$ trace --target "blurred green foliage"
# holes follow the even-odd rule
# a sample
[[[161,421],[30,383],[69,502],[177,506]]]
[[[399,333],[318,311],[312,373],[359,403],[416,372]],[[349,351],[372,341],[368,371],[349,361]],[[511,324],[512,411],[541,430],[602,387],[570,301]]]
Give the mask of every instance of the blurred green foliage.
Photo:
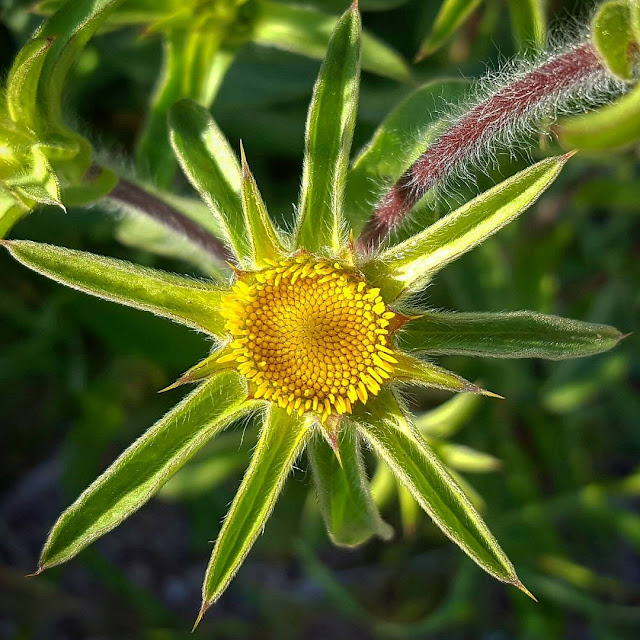
[[[432,438],[499,458],[501,467],[471,480],[485,517],[539,603],[490,581],[423,516],[413,520],[408,504],[390,499],[384,516],[401,534],[391,545],[373,540],[357,551],[331,548],[305,473],[297,473],[289,483],[265,531],[229,591],[202,624],[200,633],[218,638],[579,638],[613,640],[635,637],[640,621],[640,340],[635,333],[615,351],[585,360],[564,362],[510,361],[447,357],[441,363],[507,397],[502,403],[480,398],[458,430],[431,433]],[[22,577],[34,568],[40,545],[59,511],[135,437],[172,405],[173,398],[154,393],[207,353],[202,340],[182,327],[61,288],[22,268],[1,253],[0,368],[3,413],[0,495],[0,636],[11,638],[186,638],[210,546],[248,458],[253,424],[242,423],[209,446],[145,509],[74,562],[34,581]],[[525,308],[614,325],[625,331],[636,332],[640,315],[640,164],[637,142],[614,154],[576,156],[537,207],[486,243],[447,268],[423,295],[432,308],[472,311]],[[219,125],[235,144],[241,134],[266,201],[281,223],[289,220],[298,185],[306,107],[319,63],[287,53],[248,44],[229,69],[212,110]],[[90,42],[66,86],[65,103],[90,139],[116,156],[131,157],[160,64],[160,44],[129,29],[108,32]],[[45,208],[19,223],[12,235],[120,257],[181,272],[198,273],[178,252],[155,253],[118,244],[119,221],[98,206],[90,210]],[[499,0],[486,0],[448,42],[414,69],[419,83],[446,76],[477,76],[502,53],[514,52],[513,27]],[[372,32],[411,59],[429,30],[442,3],[362,1],[364,24]],[[411,89],[395,82],[364,73],[354,146],[365,142],[385,115]],[[0,64],[4,73],[38,22],[27,1],[3,0],[0,28]],[[432,410],[447,397],[414,389],[408,398],[416,410]],[[547,16],[588,15],[588,3],[556,1]],[[333,13],[344,9],[347,2],[328,0],[313,4]],[[504,174],[524,163],[504,157]]]

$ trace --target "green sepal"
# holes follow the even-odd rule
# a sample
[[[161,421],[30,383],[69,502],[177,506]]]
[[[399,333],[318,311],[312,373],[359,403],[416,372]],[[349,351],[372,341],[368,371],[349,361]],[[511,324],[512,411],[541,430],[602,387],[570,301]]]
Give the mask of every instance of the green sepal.
[[[522,171],[485,192],[407,240],[385,250],[361,268],[369,281],[381,289],[381,294],[388,303],[401,295],[425,285],[438,270],[479,244],[518,216],[536,201],[555,179],[572,153],[545,159]]]
[[[461,96],[468,87],[468,82],[458,79],[433,80],[415,90],[395,108],[391,112],[378,127],[367,146],[358,154],[347,175],[344,212],[348,225],[357,236],[371,216],[375,206],[389,186],[394,184],[436,138],[444,127],[444,120],[436,115],[444,100],[452,101]]]
[[[441,47],[459,28],[479,5],[482,0],[444,0],[442,5],[433,23],[432,29],[429,34],[422,43],[416,56],[416,62],[420,61],[430,55]]]
[[[575,148],[587,151],[596,151],[600,152],[615,149],[620,149],[637,144],[640,139],[640,83],[628,93],[612,103],[586,114],[564,119],[556,129],[561,143],[567,148]]]
[[[160,391],[165,392],[185,384],[194,383],[213,376],[223,369],[232,368],[235,363],[231,358],[233,355],[233,350],[227,345],[216,349],[207,357],[189,369],[173,383]]]
[[[209,607],[220,597],[239,568],[264,526],[269,517],[286,479],[290,472],[296,459],[304,447],[312,431],[309,416],[287,415],[286,411],[270,403],[257,447],[218,536],[204,580],[202,595],[203,601],[196,625]]]
[[[242,205],[246,223],[246,227],[250,240],[252,251],[252,263],[258,267],[263,267],[271,261],[281,260],[287,252],[279,236],[272,223],[257,185],[247,163],[243,146],[241,144],[242,188]]]
[[[20,240],[3,242],[12,255],[21,263],[39,273],[61,283],[89,294],[128,306],[144,310],[216,336],[222,337],[226,335],[224,318],[220,315],[221,299],[226,292],[203,281],[199,281],[158,270],[143,267],[124,261],[46,244]]]
[[[517,576],[513,566],[480,516],[450,474],[420,436],[411,429],[393,393],[385,388],[378,397],[370,399],[366,405],[359,405],[353,417],[357,420],[359,430],[383,461],[387,464],[424,510],[428,513],[439,528],[472,559],[487,572],[499,580],[513,585],[528,593]]]
[[[407,322],[397,335],[398,345],[401,349],[436,354],[460,354],[486,357],[509,358],[541,358],[557,360],[593,355],[613,348],[623,336],[618,330],[610,326],[591,323],[532,312],[523,311],[506,313],[465,313],[427,312]]]
[[[397,361],[394,365],[393,378],[407,382],[411,382],[422,386],[450,391],[455,393],[466,392],[494,397],[501,397],[486,390],[443,368],[433,364],[402,353],[393,353]]]
[[[337,22],[337,18],[310,7],[298,6],[266,1],[262,3],[252,39],[259,44],[270,46],[314,58],[322,59],[327,51],[329,40]],[[385,43],[365,31],[362,35],[362,58],[361,63],[364,70],[404,82],[410,81],[411,75],[410,69],[402,57]]]
[[[224,136],[207,110],[191,100],[182,100],[171,107],[169,114],[169,122],[171,143],[183,171],[188,179],[217,218],[228,242],[241,262],[252,258],[251,242],[246,230],[241,198],[242,180],[242,173],[236,157]]]
[[[509,8],[511,16],[511,21],[514,28],[514,33],[518,47],[525,50],[531,49],[538,50],[544,46],[546,38],[546,31],[545,0],[508,0]]]
[[[348,162],[356,116],[360,70],[360,16],[356,5],[352,5],[339,20],[331,38],[325,58],[315,85],[307,119],[302,185],[298,210],[297,233],[297,248],[304,248],[313,253],[338,254],[343,245],[343,202]]]
[[[169,478],[205,444],[232,420],[248,410],[252,404],[246,402],[246,384],[236,372],[226,372],[200,386],[130,446],[60,517],[54,526],[42,551],[38,572],[69,560],[93,541],[114,528],[151,498]]]
[[[383,521],[372,498],[368,479],[364,467],[359,437],[348,425],[341,427],[337,445],[338,451],[334,452],[324,437],[318,434],[309,442],[308,453],[319,505],[329,536],[334,544],[345,547],[356,547],[376,535],[385,540],[392,537],[393,529]]]
[[[627,0],[609,0],[600,6],[592,19],[591,30],[591,37],[594,45],[610,71],[615,75],[624,80],[631,80],[633,76],[631,60],[629,53],[630,47],[635,41],[632,25],[632,18],[631,9],[634,3]]]

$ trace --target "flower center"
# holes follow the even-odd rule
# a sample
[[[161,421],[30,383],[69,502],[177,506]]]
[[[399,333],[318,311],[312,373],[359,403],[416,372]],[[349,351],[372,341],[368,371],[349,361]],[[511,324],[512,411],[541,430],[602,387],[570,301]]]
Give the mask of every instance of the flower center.
[[[227,320],[226,327],[233,337],[231,346],[238,369],[252,384],[254,395],[276,402],[290,412],[318,411],[323,422],[332,414],[351,413],[353,403],[367,401],[369,393],[376,395],[382,383],[392,375],[396,361],[389,346],[389,323],[395,314],[387,309],[377,289],[368,287],[359,275],[338,263],[301,255],[274,264],[263,270],[242,276],[233,287],[222,312]]]

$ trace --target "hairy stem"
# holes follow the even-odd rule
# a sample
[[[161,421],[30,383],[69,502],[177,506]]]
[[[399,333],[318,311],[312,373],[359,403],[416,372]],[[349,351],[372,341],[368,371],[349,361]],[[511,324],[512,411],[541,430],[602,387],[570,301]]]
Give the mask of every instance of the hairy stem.
[[[163,225],[179,233],[203,249],[212,256],[221,261],[232,261],[233,257],[223,242],[214,236],[206,229],[157,196],[138,185],[121,177],[118,182],[107,198],[119,205],[123,205],[151,218]]]
[[[517,77],[461,116],[440,136],[400,178],[381,199],[358,241],[359,247],[364,250],[374,250],[394,226],[403,220],[424,194],[476,160],[484,152],[489,151],[510,133],[525,131],[543,119],[554,115],[570,106],[572,101],[585,95],[596,100],[598,91],[606,91],[610,76],[591,42],[584,42]]]

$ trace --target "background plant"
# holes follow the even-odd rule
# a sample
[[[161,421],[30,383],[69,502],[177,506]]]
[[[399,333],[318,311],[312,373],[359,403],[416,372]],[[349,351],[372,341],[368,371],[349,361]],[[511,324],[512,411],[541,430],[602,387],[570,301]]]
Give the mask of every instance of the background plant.
[[[628,508],[634,490],[634,421],[637,415],[631,366],[635,343],[631,337],[623,354],[616,353],[577,367],[552,365],[553,379],[541,388],[550,371],[499,362],[446,361],[472,379],[482,378],[490,388],[508,383],[509,405],[480,411],[474,430],[466,428],[460,438],[502,458],[505,471],[494,480],[480,478],[476,481],[496,520],[502,510],[517,565],[524,563],[547,595],[537,610],[518,604],[509,615],[490,596],[473,588],[473,570],[462,571],[448,599],[442,600],[450,579],[443,577],[456,563],[424,522],[421,535],[385,564],[390,550],[371,546],[360,554],[328,556],[322,569],[314,560],[314,551],[325,544],[311,517],[299,555],[314,581],[292,577],[291,589],[297,593],[301,584],[322,584],[334,605],[321,598],[315,606],[288,596],[290,589],[266,595],[249,574],[237,588],[263,616],[261,625],[286,633],[269,614],[276,596],[303,625],[333,610],[336,627],[349,623],[381,633],[417,635],[464,619],[460,634],[472,633],[484,624],[513,633],[523,629],[557,638],[583,624],[597,637],[621,637],[634,626],[634,588],[623,580],[633,566],[634,515]],[[5,392],[10,394],[8,425],[29,414],[23,407],[36,404],[19,398],[44,397],[48,424],[67,430],[57,415],[78,414],[77,456],[67,475],[84,474],[71,491],[73,496],[130,437],[124,434],[122,405],[141,407],[131,428],[136,432],[161,410],[163,399],[153,400],[135,389],[159,388],[202,353],[200,345],[160,324],[136,322],[135,316],[59,292],[49,297],[45,313],[28,291],[44,291],[45,285],[18,272],[7,262],[4,272],[11,287],[4,310],[9,327],[5,340],[17,339],[15,349],[3,350],[11,377]],[[596,162],[578,157],[554,191],[549,204],[511,230],[443,274],[443,279],[428,292],[430,305],[469,310],[530,307],[634,328],[637,315],[637,261],[634,257],[637,163],[631,150]],[[52,212],[25,221],[15,233],[68,245],[84,246],[101,253],[132,255],[111,245],[111,221],[70,210],[67,218]],[[272,191],[286,212],[297,183],[297,162],[286,184],[279,169],[277,185],[264,187],[273,166],[286,168],[301,146],[284,149],[279,105],[275,110],[264,104],[247,109],[256,132],[252,143],[270,154],[253,166],[265,191]],[[101,590],[129,593],[137,611],[158,628],[175,626],[170,616],[110,568],[103,558],[88,555],[86,561]],[[277,564],[290,555],[286,545],[276,546],[304,492],[291,489],[262,542],[265,554]],[[388,98],[376,82],[370,93],[364,83],[359,136],[365,140],[367,123],[377,124],[386,106],[396,101],[397,89],[390,85]],[[204,521],[199,539],[210,537],[211,524],[221,516],[233,481],[220,493],[217,515],[212,514],[212,492],[191,507],[193,528]],[[233,599],[219,615],[221,624],[240,624],[250,634],[251,624],[234,614]],[[233,136],[236,105],[219,106],[218,120]],[[418,67],[418,76],[441,71],[447,62],[444,56]],[[16,514],[15,502],[8,521],[13,525],[30,511],[24,499]],[[411,566],[420,578],[420,596],[410,595]],[[42,433],[40,456],[46,456],[55,431]],[[389,586],[394,588],[398,599],[380,616]],[[25,437],[25,458],[31,465],[39,454]],[[59,377],[45,383],[34,371],[59,371]],[[362,576],[380,576],[370,590],[362,590]],[[86,353],[94,358],[88,378],[82,376]],[[132,568],[134,583],[151,585],[160,578],[139,578]],[[404,51],[413,54],[423,33],[416,28],[413,46]],[[36,326],[29,341],[20,340],[27,326]],[[114,322],[126,323],[128,332],[113,332]],[[67,394],[52,393],[53,385],[65,385]],[[58,600],[60,610],[73,611],[69,602]],[[295,123],[295,99],[286,119]],[[106,557],[113,559],[118,550],[106,546]],[[20,545],[7,545],[10,554],[19,554]],[[179,251],[164,238],[164,251]],[[107,120],[102,131],[119,131]],[[404,7],[398,15],[407,15],[418,8]],[[425,598],[424,588],[433,588],[433,596]],[[425,615],[442,604],[439,615]],[[437,399],[418,398],[425,406]],[[482,49],[482,29],[475,44]],[[462,42],[468,44],[471,33],[464,33]],[[171,554],[158,550],[167,563]],[[540,595],[535,583],[521,576]],[[436,554],[417,555],[419,548]],[[125,615],[122,624],[136,624]],[[424,614],[424,622],[409,625]],[[82,92],[81,75],[75,91]],[[386,19],[379,20],[384,35]],[[21,450],[13,440],[11,451]],[[505,496],[504,481],[511,483]]]

